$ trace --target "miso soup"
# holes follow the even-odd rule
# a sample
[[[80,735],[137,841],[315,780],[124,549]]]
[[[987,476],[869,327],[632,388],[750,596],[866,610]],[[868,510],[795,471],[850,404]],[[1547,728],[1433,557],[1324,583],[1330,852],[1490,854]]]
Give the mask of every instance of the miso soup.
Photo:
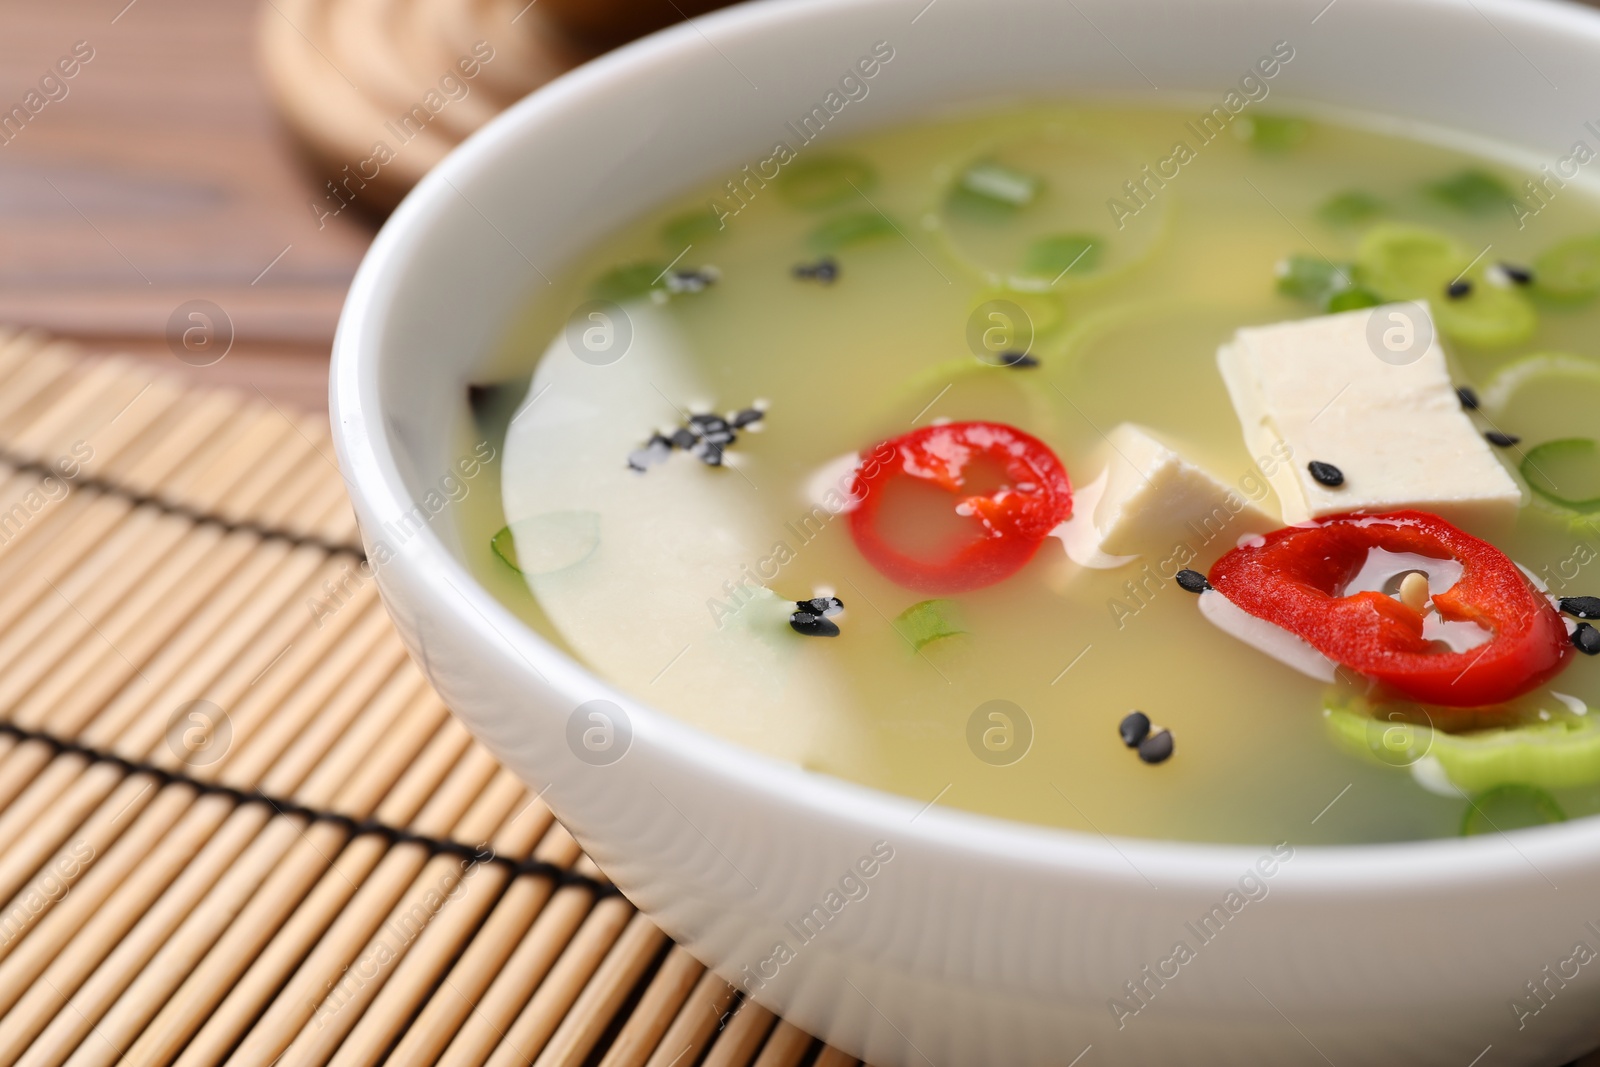
[[[474,572],[521,617],[611,684],[683,721],[764,754],[929,804],[1108,835],[1218,842],[1363,843],[1490,832],[1600,812],[1599,634],[1582,621],[1585,595],[1600,594],[1600,450],[1600,202],[1580,174],[1556,187],[1535,158],[1396,122],[1316,119],[1247,108],[1220,128],[1191,110],[1050,104],[946,117],[848,140],[820,138],[767,167],[723,175],[624,227],[528,296],[527,311],[460,401],[460,453],[489,441],[497,458],[461,513]],[[1483,474],[1499,517],[1453,512],[1445,519],[1518,567],[1546,632],[1544,673],[1487,700],[1438,705],[1336,660],[1330,677],[1299,669],[1209,617],[1217,561],[1293,523],[1281,491],[1290,475],[1318,493],[1412,492],[1382,433],[1340,429],[1379,421],[1409,432],[1437,417],[1493,450]],[[1415,300],[1447,358],[1449,399],[1375,415],[1339,406],[1390,371],[1378,347],[1307,425],[1339,455],[1249,435],[1217,357],[1242,328],[1356,313]],[[1405,560],[1373,580],[1373,593],[1429,618],[1468,559],[1449,575],[1405,580]],[[1438,656],[1486,652],[1529,621],[1505,609],[1455,650],[1449,627],[1425,631]],[[1224,503],[1174,525],[1192,478],[1217,487]],[[1124,523],[1122,541],[1083,545],[1085,512]]]

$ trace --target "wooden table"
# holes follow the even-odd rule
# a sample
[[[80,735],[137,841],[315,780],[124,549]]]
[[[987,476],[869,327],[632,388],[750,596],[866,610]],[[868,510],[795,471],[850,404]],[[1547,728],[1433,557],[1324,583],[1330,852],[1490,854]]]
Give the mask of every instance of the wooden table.
[[[272,398],[314,408],[326,407],[326,357],[345,290],[376,225],[348,210],[319,228],[309,205],[320,185],[279,123],[257,75],[253,33],[259,0],[0,0],[0,109],[7,113],[82,40],[94,55],[73,77],[47,86],[54,95],[22,129],[0,128],[0,187],[0,322],[35,325],[85,343],[93,351],[131,351],[206,382],[255,385]],[[169,317],[181,304],[207,299],[225,311],[236,337],[228,356],[210,367],[191,368],[173,356],[167,340]]]

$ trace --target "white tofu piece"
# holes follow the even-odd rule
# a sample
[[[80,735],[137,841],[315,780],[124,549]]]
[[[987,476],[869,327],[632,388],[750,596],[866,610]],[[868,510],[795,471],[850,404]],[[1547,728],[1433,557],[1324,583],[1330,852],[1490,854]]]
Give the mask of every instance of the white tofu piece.
[[[1242,330],[1218,350],[1218,364],[1252,454],[1264,454],[1279,440],[1292,448],[1292,458],[1270,473],[1285,523],[1294,524],[1337,513],[1362,511],[1375,513],[1415,507],[1463,523],[1509,521],[1522,502],[1521,490],[1461,406],[1431,322],[1413,324],[1416,338],[1432,337],[1411,362],[1391,362],[1377,356],[1385,330],[1402,323],[1393,314],[1416,315],[1418,304],[1384,306]],[[1309,476],[1309,461],[1332,463],[1345,475],[1343,486],[1326,487]]]
[[[1108,568],[1119,566],[1147,553],[1169,553],[1179,544],[1188,545],[1194,553],[1221,536],[1230,548],[1240,535],[1273,529],[1280,525],[1275,516],[1234,488],[1184,458],[1149,431],[1133,423],[1122,423],[1111,430],[1089,469],[1099,473],[1076,493],[1073,517],[1057,531],[1066,545],[1069,557],[1084,567]]]

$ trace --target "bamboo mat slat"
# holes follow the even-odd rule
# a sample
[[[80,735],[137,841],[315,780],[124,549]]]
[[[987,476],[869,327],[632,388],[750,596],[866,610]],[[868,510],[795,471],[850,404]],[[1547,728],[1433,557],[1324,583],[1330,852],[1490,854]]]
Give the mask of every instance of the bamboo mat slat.
[[[409,1065],[581,1067],[791,1067],[854,1062],[742,998],[631,907],[539,800],[464,732],[406,656],[370,583],[350,581],[361,550],[323,420],[280,409],[258,393],[189,388],[135,360],[89,360],[41,335],[0,329],[0,940],[0,1063],[48,1067],[120,1064]],[[340,591],[337,611],[310,611],[332,589]]]

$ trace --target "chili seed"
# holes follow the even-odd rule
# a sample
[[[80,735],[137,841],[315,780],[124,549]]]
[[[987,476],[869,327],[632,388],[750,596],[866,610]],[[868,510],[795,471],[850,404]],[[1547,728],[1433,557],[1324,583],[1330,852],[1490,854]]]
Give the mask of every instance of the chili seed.
[[[1202,593],[1212,587],[1205,575],[1192,569],[1182,569],[1174,576],[1180,588],[1192,593]]]
[[[1520,436],[1504,433],[1497,430],[1489,430],[1484,435],[1488,442],[1498,447],[1508,447],[1516,445],[1521,440]]]
[[[790,615],[789,624],[794,631],[806,636],[823,637],[837,637],[841,632],[838,626],[828,618],[810,612],[797,610]]]
[[[1139,759],[1149,764],[1159,764],[1170,758],[1174,750],[1174,740],[1170,730],[1162,729],[1143,739],[1137,746]]]
[[[1427,605],[1430,593],[1430,589],[1427,576],[1421,572],[1413,571],[1404,576],[1399,587],[1399,600],[1416,613],[1422,614]]]
[[[1582,619],[1600,619],[1600,597],[1587,596],[1558,598],[1558,609],[1563,613]]]
[[[1308,470],[1313,479],[1322,485],[1332,488],[1341,486],[1344,482],[1345,478],[1341,470],[1332,464],[1314,460],[1308,463]]]
[[[1510,281],[1517,285],[1523,286],[1531,284],[1533,280],[1533,273],[1529,268],[1502,263],[1498,265],[1501,270]]]
[[[1480,403],[1479,398],[1474,389],[1469,386],[1459,386],[1456,391],[1461,405],[1465,410],[1477,410]]]
[[[1445,292],[1450,299],[1462,299],[1472,292],[1472,283],[1465,279],[1458,279],[1448,284]]]
[[[1119,733],[1125,746],[1132,748],[1139,746],[1149,734],[1151,725],[1148,716],[1139,711],[1133,711],[1122,719],[1119,725]]]
[[[1580,622],[1570,637],[1572,644],[1581,652],[1590,656],[1600,654],[1600,631],[1587,622]]]

